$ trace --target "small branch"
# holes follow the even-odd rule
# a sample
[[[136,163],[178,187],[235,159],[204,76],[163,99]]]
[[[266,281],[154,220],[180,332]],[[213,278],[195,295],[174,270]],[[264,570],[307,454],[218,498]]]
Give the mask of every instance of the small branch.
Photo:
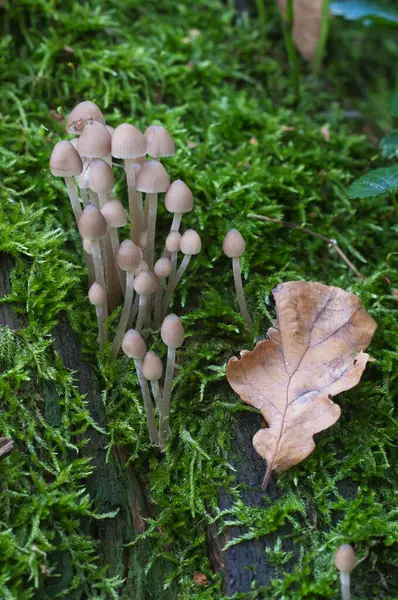
[[[301,231],[319,239],[320,239],[333,246],[340,257],[362,282],[364,278],[358,270],[348,258],[341,248],[339,246],[336,241],[316,232],[309,229],[296,224],[260,215],[248,214],[247,217],[253,219],[261,220],[261,221],[277,223],[286,227]]]
[[[318,75],[322,65],[322,61],[325,51],[327,41],[329,26],[330,15],[329,0],[322,0],[322,6],[321,25],[320,36],[318,42],[316,53],[312,64],[313,72]]]

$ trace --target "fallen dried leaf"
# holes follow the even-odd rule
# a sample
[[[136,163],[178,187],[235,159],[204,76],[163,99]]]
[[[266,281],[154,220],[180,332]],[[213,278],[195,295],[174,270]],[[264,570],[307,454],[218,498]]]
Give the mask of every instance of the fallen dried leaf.
[[[268,339],[259,342],[252,352],[242,351],[240,360],[234,356],[227,364],[227,379],[232,387],[246,403],[259,409],[270,427],[257,432],[253,439],[254,448],[268,463],[264,484],[265,488],[273,470],[281,473],[305,459],[315,449],[314,434],[330,427],[340,416],[340,407],[331,400],[331,396],[354,387],[359,381],[370,356],[362,351],[369,345],[377,325],[373,318],[366,312],[359,297],[337,288],[314,282],[297,281],[281,284],[273,291],[278,317],[275,327],[268,330]]]
[[[315,55],[320,35],[322,14],[322,0],[295,0],[293,5],[294,11],[293,34],[294,42],[301,55],[308,61],[311,62]],[[283,15],[285,15],[286,9],[286,0],[278,0],[279,7]]]
[[[327,141],[331,140],[330,139],[330,130],[328,125],[324,125],[326,126],[321,127],[320,132],[323,138]]]
[[[187,143],[187,147],[191,149],[193,149],[197,147],[197,144],[194,142],[188,140]]]
[[[196,585],[203,586],[207,586],[208,584],[208,579],[206,575],[202,573],[196,572],[194,574],[194,581]]]
[[[251,139],[250,137],[249,143],[252,145],[256,145],[257,143],[257,139],[254,135]]]

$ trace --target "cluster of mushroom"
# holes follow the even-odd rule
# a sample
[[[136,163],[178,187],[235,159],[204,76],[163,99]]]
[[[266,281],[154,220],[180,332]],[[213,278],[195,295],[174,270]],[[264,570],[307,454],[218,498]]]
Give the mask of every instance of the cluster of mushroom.
[[[116,357],[121,347],[126,355],[134,360],[143,398],[151,442],[163,448],[169,434],[170,399],[175,365],[176,350],[184,341],[184,330],[177,315],[167,315],[170,300],[192,257],[201,251],[201,240],[197,232],[190,229],[181,234],[179,230],[183,214],[193,210],[193,194],[182,180],[172,182],[161,160],[176,153],[174,143],[167,129],[158,125],[149,126],[144,134],[133,125],[125,122],[114,129],[106,125],[104,117],[96,104],[86,100],[74,107],[67,120],[66,131],[76,136],[70,141],[61,141],[56,144],[50,157],[50,169],[53,175],[64,178],[74,215],[83,244],[89,277],[89,300],[96,308],[100,347],[105,348],[108,341],[108,312],[116,307],[120,298],[124,297],[121,315],[111,347],[112,356]],[[160,257],[155,256],[156,221],[159,194],[165,194],[165,208],[173,214],[171,228]],[[153,351],[146,352],[148,337],[161,325],[161,339],[168,346],[167,365],[162,392],[159,383],[164,371],[161,360]],[[115,179],[112,166],[123,166],[127,182],[129,217],[121,202],[113,197]],[[118,229],[125,227],[130,220],[130,236],[120,243]],[[158,411],[159,431],[156,426],[154,405]],[[183,258],[178,266],[178,253],[183,253]],[[113,162],[114,158],[123,161],[121,165]]]

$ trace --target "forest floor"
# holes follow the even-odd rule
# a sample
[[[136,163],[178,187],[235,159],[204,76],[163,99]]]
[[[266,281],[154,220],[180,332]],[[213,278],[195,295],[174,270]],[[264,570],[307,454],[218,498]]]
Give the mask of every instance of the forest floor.
[[[53,329],[63,311],[79,337],[87,360],[97,369],[102,388],[109,445],[125,447],[130,464],[139,471],[156,511],[146,535],[153,538],[152,564],[158,555],[170,563],[168,584],[178,585],[179,599],[222,599],[222,579],[213,573],[207,553],[206,534],[210,522],[230,520],[247,528],[246,540],[260,538],[288,524],[289,530],[268,553],[280,573],[265,591],[253,590],[238,597],[293,600],[339,598],[333,556],[339,543],[352,541],[362,562],[355,572],[354,598],[398,598],[397,425],[396,421],[398,338],[397,300],[391,293],[398,286],[397,251],[396,216],[389,197],[352,201],[347,196],[348,184],[370,166],[384,166],[377,147],[379,137],[393,125],[387,109],[398,52],[397,40],[379,38],[366,29],[334,22],[324,69],[316,79],[304,63],[300,102],[295,106],[278,15],[272,9],[264,32],[255,17],[236,13],[218,0],[200,0],[194,3],[171,0],[48,3],[44,0],[26,0],[1,7],[0,100],[0,251],[11,255],[15,263],[8,300],[27,324],[17,331],[0,327],[0,433],[15,440],[16,449],[0,463],[0,598],[8,599],[47,598],[42,579],[54,569],[56,552],[68,550],[72,557],[73,589],[83,586],[88,597],[116,599],[119,583],[99,570],[95,542],[81,530],[80,520],[92,514],[83,483],[92,467],[80,454],[84,432],[91,423],[83,397],[77,393],[70,374],[54,350]],[[166,458],[157,460],[150,448],[136,380],[125,357],[113,363],[95,352],[96,320],[87,298],[87,282],[80,245],[63,182],[52,177],[47,165],[54,142],[65,138],[65,115],[83,98],[97,102],[111,127],[128,120],[142,129],[155,122],[165,125],[176,141],[177,154],[165,162],[172,179],[181,178],[194,190],[195,208],[183,222],[201,232],[203,252],[193,260],[174,300],[174,311],[182,316],[188,339],[178,355],[179,368],[172,409],[172,436]],[[278,283],[298,279],[318,281],[357,293],[379,325],[369,351],[376,361],[369,364],[359,386],[337,397],[343,416],[330,430],[317,435],[317,449],[307,460],[276,478],[281,497],[269,503],[269,510],[244,507],[228,461],[231,425],[237,412],[246,409],[225,380],[225,362],[244,348],[250,349],[275,321],[275,309],[271,291]],[[234,299],[232,269],[221,248],[224,235],[231,226],[240,230],[248,243],[243,262],[245,292],[255,325],[253,335],[247,333]],[[363,275],[362,282],[324,241],[279,225],[247,219],[248,212],[303,225],[336,240]],[[59,423],[46,418],[40,388],[52,383],[62,399]],[[223,485],[233,490],[236,504],[228,516],[217,514],[217,492]],[[159,228],[163,234],[170,224],[165,209],[160,209]],[[115,194],[125,201],[126,192],[122,178],[118,178]],[[353,492],[347,497],[340,493],[342,482],[350,480]],[[296,550],[293,568],[285,542]],[[195,573],[204,574],[208,585],[202,586]],[[70,597],[65,589],[58,597]]]

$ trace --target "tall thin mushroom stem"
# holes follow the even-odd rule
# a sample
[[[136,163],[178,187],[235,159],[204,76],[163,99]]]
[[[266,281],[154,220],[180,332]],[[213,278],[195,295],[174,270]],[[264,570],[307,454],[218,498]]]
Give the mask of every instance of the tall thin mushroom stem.
[[[147,311],[148,300],[148,296],[140,295],[139,298],[139,304],[138,315],[136,324],[135,329],[140,332],[143,328],[146,315]]]
[[[241,315],[245,319],[247,323],[249,328],[252,328],[252,320],[249,314],[246,303],[243,289],[241,273],[240,261],[239,257],[233,257],[232,259],[234,280],[237,297]]]
[[[146,200],[148,203],[148,217],[147,238],[146,259],[148,263],[149,268],[152,269],[154,261],[154,251],[156,228],[157,205],[158,203],[158,195],[156,192],[151,194],[147,194]]]
[[[173,220],[170,228],[170,232],[174,230],[178,232],[181,224],[182,217],[182,213],[174,213],[173,218]]]
[[[341,592],[341,596],[342,600],[351,600],[350,585],[350,573],[345,573],[341,572],[340,574]]]
[[[130,217],[130,224],[131,238],[134,243],[139,244],[139,237],[140,233],[144,228],[144,216],[142,202],[142,196],[137,194],[136,185],[136,176],[133,159],[126,159],[124,162],[128,189],[128,193]]]
[[[159,442],[162,449],[170,434],[170,407],[172,387],[175,367],[176,349],[168,345],[167,362],[163,393],[162,408],[160,417],[159,436]]]
[[[158,380],[150,381],[151,385],[152,394],[153,396],[159,413],[159,417],[161,417],[163,409],[162,396],[160,389],[159,382]]]
[[[96,313],[98,325],[98,329],[99,339],[100,348],[103,349],[104,346],[107,341],[105,333],[105,329],[103,311],[103,306],[96,306]]]
[[[158,444],[159,442],[153,408],[151,397],[149,389],[148,384],[142,372],[142,360],[134,359],[134,362],[140,386],[144,402],[144,406],[145,410],[148,429],[149,434],[151,443]]]
[[[171,275],[166,291],[163,302],[163,313],[165,314],[167,311],[168,305],[170,301],[171,296],[176,288],[189,264],[192,255],[188,254],[185,254],[183,259],[176,273]]]
[[[126,283],[125,278],[123,272],[118,264],[117,258],[117,254],[120,246],[118,232],[116,227],[109,227],[108,231],[109,231],[110,240],[115,264],[116,265],[120,283],[124,294],[125,294],[126,290]]]
[[[75,219],[77,224],[81,216],[82,211],[76,187],[76,184],[73,177],[64,177],[68,193]]]
[[[134,276],[132,272],[126,272],[126,289],[123,307],[122,312],[113,342],[112,347],[112,356],[115,358],[117,355],[120,348],[127,325],[132,303],[134,290],[133,289],[134,280]]]
[[[94,266],[96,282],[106,291],[106,286],[100,244],[98,240],[91,240],[92,255]],[[108,336],[108,332],[107,321],[108,313],[107,302],[106,299],[102,307],[103,311],[104,335],[104,340],[106,343]]]

